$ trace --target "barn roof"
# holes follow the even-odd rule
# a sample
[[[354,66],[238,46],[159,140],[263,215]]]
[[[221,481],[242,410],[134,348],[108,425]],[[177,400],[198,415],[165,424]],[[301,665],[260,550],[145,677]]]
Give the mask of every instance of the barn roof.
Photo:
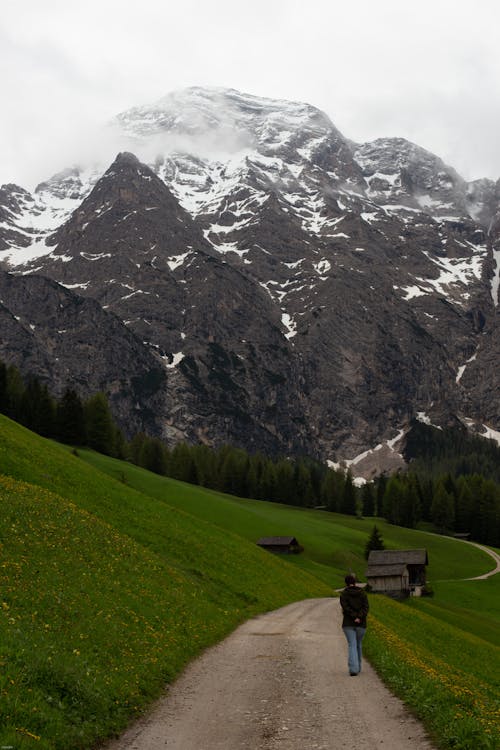
[[[383,566],[396,564],[411,565],[428,565],[428,557],[426,549],[411,549],[409,550],[371,550],[368,559],[368,565],[383,565]]]
[[[367,570],[365,574],[366,577],[397,576],[402,576],[406,571],[408,573],[406,565],[402,564],[395,564],[393,565],[370,565]]]
[[[275,536],[273,537],[263,537],[257,541],[257,545],[262,546],[287,546],[292,544],[297,545],[298,543],[296,538],[292,536]]]

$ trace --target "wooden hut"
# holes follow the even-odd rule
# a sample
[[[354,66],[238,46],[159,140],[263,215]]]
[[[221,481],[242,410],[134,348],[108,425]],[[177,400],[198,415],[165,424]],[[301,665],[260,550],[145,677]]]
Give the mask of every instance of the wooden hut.
[[[400,598],[411,595],[420,595],[426,581],[426,565],[428,565],[428,557],[426,549],[413,549],[409,550],[370,550],[366,574],[367,582],[373,592],[377,592]]]
[[[297,554],[304,550],[295,537],[291,536],[275,536],[273,537],[263,537],[256,542],[258,546],[268,551],[283,554]]]

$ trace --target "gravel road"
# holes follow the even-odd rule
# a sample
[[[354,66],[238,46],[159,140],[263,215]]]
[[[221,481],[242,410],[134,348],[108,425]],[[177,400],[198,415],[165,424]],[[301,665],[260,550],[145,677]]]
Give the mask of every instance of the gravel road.
[[[188,668],[147,716],[133,726],[123,735],[106,746],[106,750],[260,750],[339,750],[346,747],[361,750],[429,750],[433,748],[422,727],[384,686],[365,660],[361,674],[355,677],[348,675],[346,641],[341,629],[340,601],[334,598],[305,600],[248,621],[220,644],[208,650]]]

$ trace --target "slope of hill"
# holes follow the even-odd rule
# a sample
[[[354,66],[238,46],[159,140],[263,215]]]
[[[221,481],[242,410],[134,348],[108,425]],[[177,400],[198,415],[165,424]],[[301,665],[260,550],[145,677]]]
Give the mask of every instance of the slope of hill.
[[[42,439],[0,416],[0,527],[1,553],[0,586],[2,600],[0,614],[1,671],[0,744],[31,748],[34,741],[44,750],[84,748],[124,726],[131,716],[140,711],[202,648],[213,643],[251,615],[305,597],[330,595],[331,589],[307,573],[293,569],[236,536],[145,495],[93,469],[59,445]]]
[[[22,749],[65,750],[91,747],[97,739],[113,734],[144,708],[178,672],[186,662],[250,615],[300,598],[330,595],[332,588],[319,579],[338,585],[347,566],[363,571],[362,551],[373,521],[234,498],[153,475],[134,466],[85,451],[73,456],[69,449],[36,436],[5,418],[0,416],[0,573],[1,595],[0,624],[1,662],[0,743]],[[488,604],[498,598],[499,575],[483,581],[440,583],[438,578],[459,578],[490,569],[489,558],[481,551],[454,540],[383,524],[384,537],[390,547],[427,546],[431,559],[430,574],[438,595],[431,601],[414,600],[402,605],[382,597],[371,597],[370,633],[366,645],[370,659],[394,690],[405,698],[445,748],[490,748],[497,729],[495,702],[498,691],[498,612]],[[307,543],[304,555],[283,561],[255,548],[255,536],[288,531]]]
[[[222,494],[151,473],[139,467],[86,450],[80,450],[81,457],[92,465],[144,493],[254,542],[261,536],[286,535],[296,536],[305,549],[303,554],[287,558],[293,565],[308,570],[336,588],[343,585],[344,575],[351,567],[362,580],[367,563],[362,553],[375,521],[388,548],[426,547],[429,551],[430,563],[427,577],[432,581],[440,579],[457,579],[483,573],[491,568],[491,562],[487,555],[475,547],[466,545],[449,537],[441,537],[434,534],[395,526],[379,518],[360,519],[352,516],[294,507],[258,500],[251,500]]]

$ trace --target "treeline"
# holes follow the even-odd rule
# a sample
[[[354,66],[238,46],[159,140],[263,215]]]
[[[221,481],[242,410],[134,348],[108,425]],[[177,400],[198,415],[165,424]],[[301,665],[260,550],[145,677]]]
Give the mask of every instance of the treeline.
[[[181,442],[171,450],[167,449],[161,441],[139,434],[130,442],[131,458],[134,463],[157,473],[204,487],[243,497],[312,508],[319,506],[331,511],[355,515],[359,511],[357,491],[350,474],[330,469],[323,464],[310,459],[272,459],[260,453],[248,454],[245,450],[227,446],[216,449],[201,445],[191,446]]]
[[[500,545],[500,448],[495,441],[472,435],[465,427],[441,429],[414,420],[406,437],[404,456],[410,467],[410,471],[393,476],[387,483],[380,514],[394,524],[413,527],[421,520],[431,522],[440,533],[470,534],[471,539],[495,546]]]
[[[123,435],[114,421],[106,396],[102,393],[98,393],[83,401],[74,389],[68,387],[60,399],[56,399],[50,394],[46,385],[41,384],[36,377],[28,378],[25,383],[18,369],[0,362],[0,412],[40,435],[74,446],[87,446],[99,452],[121,458],[127,458],[127,444]]]
[[[349,472],[338,471],[311,459],[272,458],[229,446],[218,448],[180,443],[170,449],[159,439],[140,433],[127,442],[114,420],[105,395],[100,392],[83,402],[75,390],[68,388],[59,400],[53,398],[46,387],[35,378],[29,378],[25,384],[17,368],[0,363],[0,411],[41,435],[75,446],[87,446],[99,452],[126,460],[156,473],[215,490],[243,497],[360,516],[381,516],[393,524],[414,528],[422,522],[432,523],[438,532],[470,534],[471,539],[500,547],[500,449],[491,441],[469,436],[462,430],[439,430],[415,421],[408,435],[405,457],[411,470],[356,487]]]
[[[449,474],[437,477],[409,472],[393,475],[389,480],[382,480],[385,486],[382,496],[382,503],[377,513],[393,524],[414,528],[422,521],[431,522],[439,533],[469,534],[471,539],[495,546],[500,546],[500,486],[492,480],[478,474],[464,474],[456,478]]]
[[[493,440],[471,434],[465,427],[456,427],[441,429],[424,424],[417,420],[413,420],[406,438],[404,453],[405,460],[412,465],[412,470],[416,473],[429,475],[435,478],[450,475],[456,477],[467,475],[479,474],[500,484],[500,446]]]
[[[107,455],[127,460],[156,473],[239,496],[307,507],[322,505],[329,510],[352,514],[359,512],[357,492],[350,475],[331,470],[321,463],[306,459],[293,460],[268,458],[261,454],[249,455],[245,450],[224,446],[218,449],[181,443],[170,449],[159,439],[139,433],[128,442],[115,423],[105,395],[99,392],[83,402],[74,389],[68,387],[60,399],[53,398],[46,387],[34,376],[25,383],[17,368],[0,362],[0,412],[39,434],[73,446],[85,446]]]

